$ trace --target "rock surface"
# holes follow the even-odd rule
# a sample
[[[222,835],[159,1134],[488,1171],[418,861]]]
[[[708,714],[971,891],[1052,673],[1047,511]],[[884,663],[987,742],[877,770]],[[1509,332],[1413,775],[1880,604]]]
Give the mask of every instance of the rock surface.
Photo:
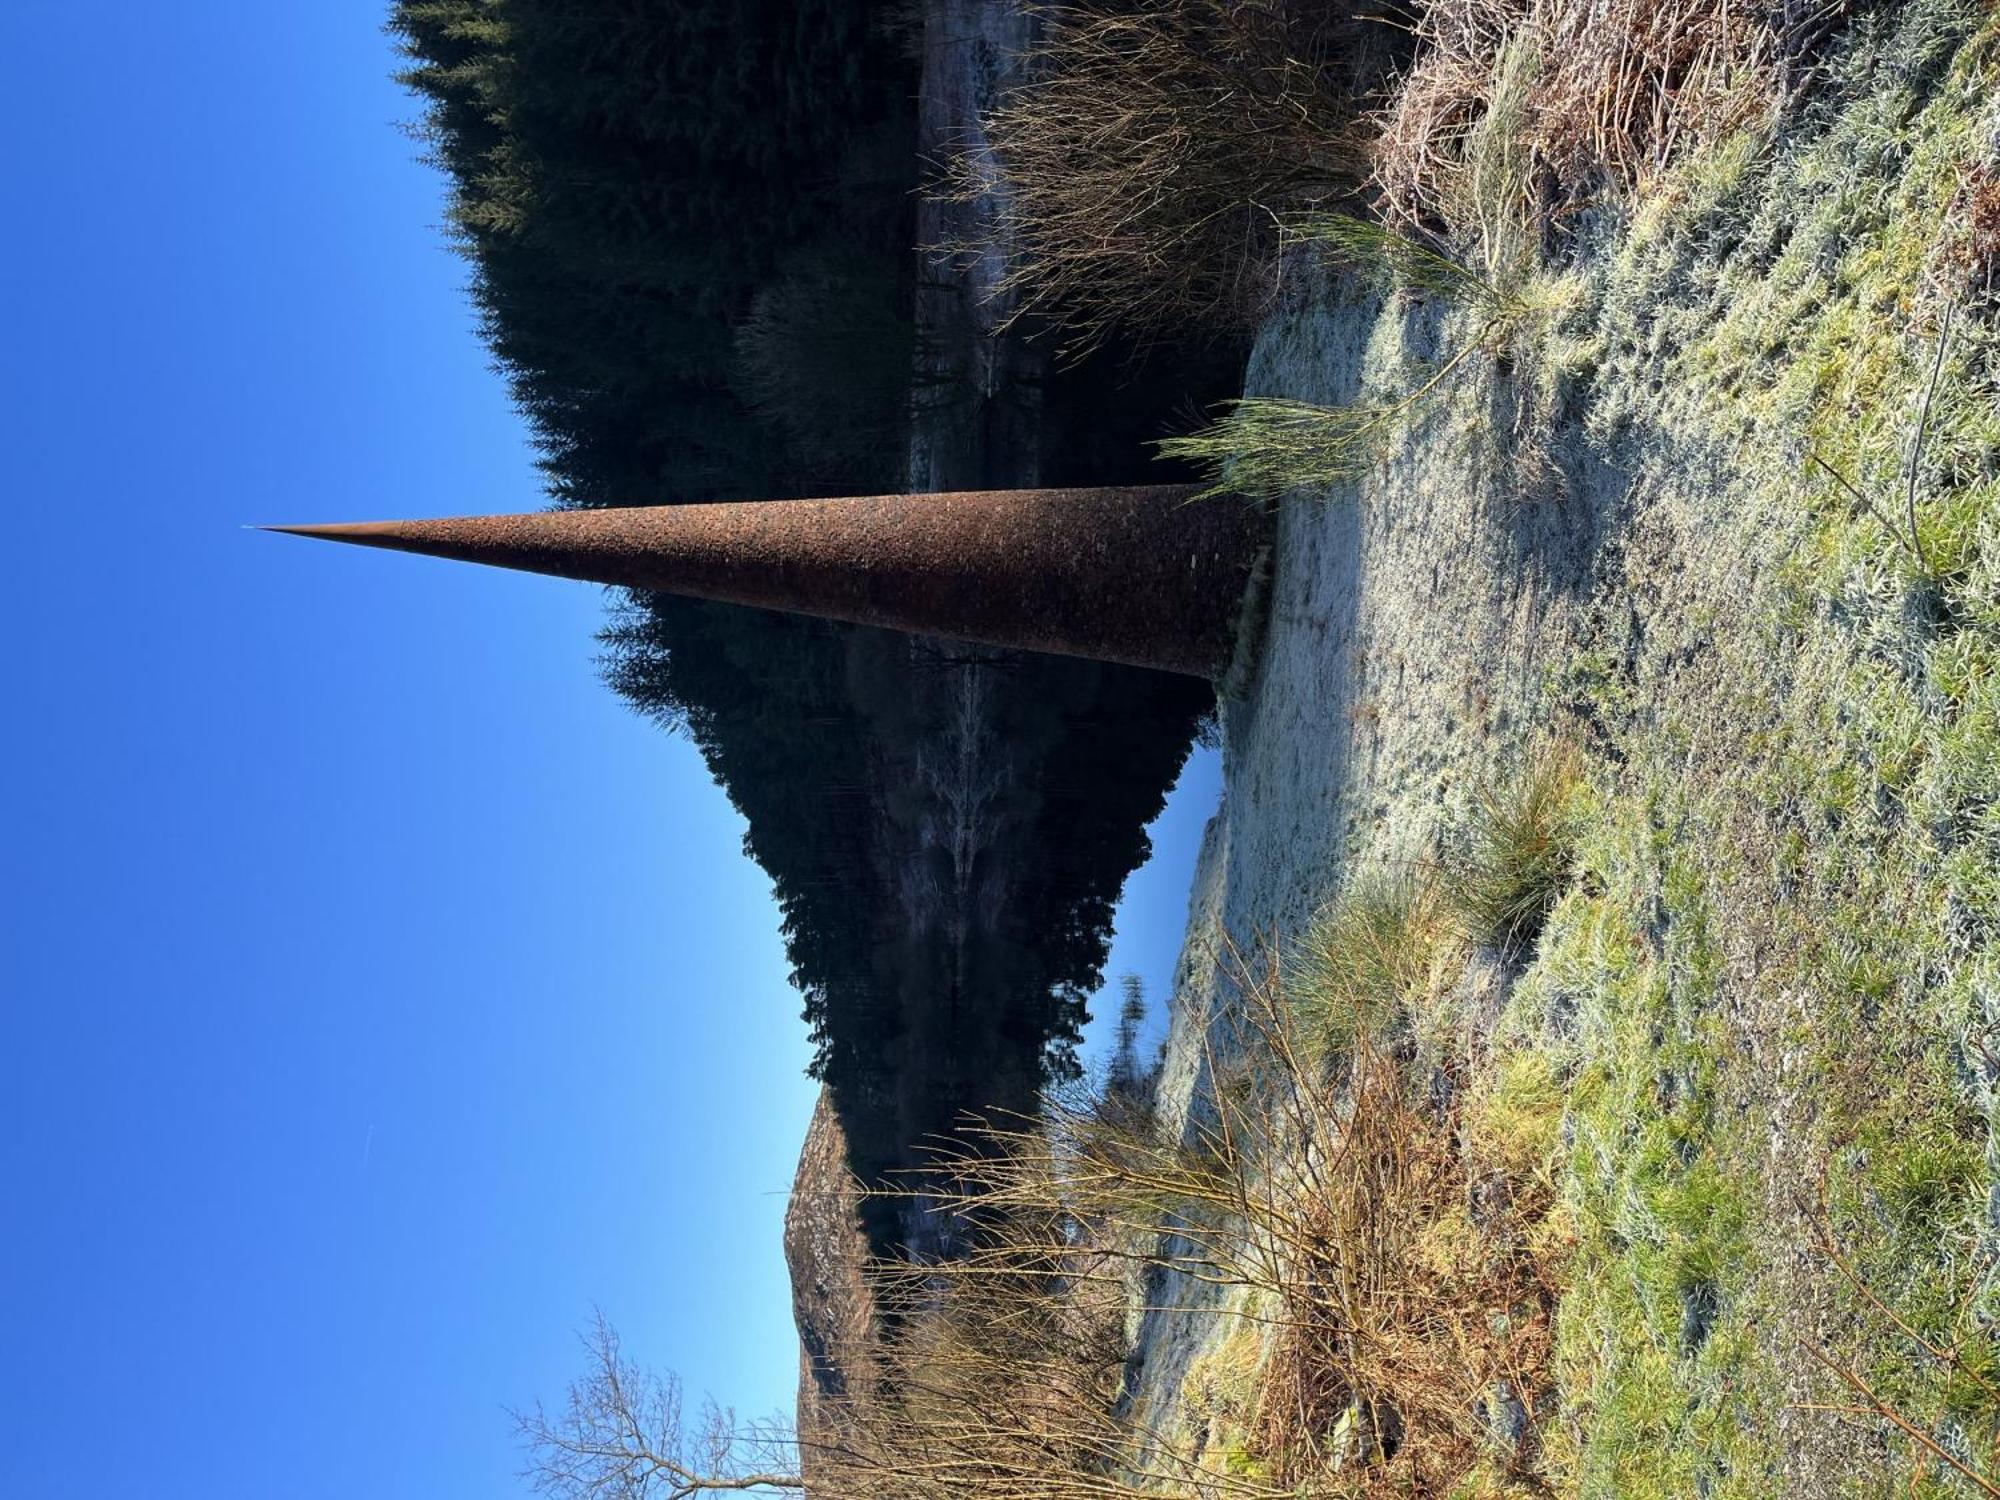
[[[796,1421],[799,1433],[808,1440],[801,1459],[809,1478],[812,1470],[810,1438],[829,1429],[833,1403],[867,1374],[852,1352],[865,1347],[873,1325],[872,1301],[863,1275],[868,1247],[859,1222],[859,1189],[848,1169],[846,1143],[838,1121],[823,1090],[811,1120],[785,1216],[784,1251],[792,1282],[793,1313],[802,1349]]]

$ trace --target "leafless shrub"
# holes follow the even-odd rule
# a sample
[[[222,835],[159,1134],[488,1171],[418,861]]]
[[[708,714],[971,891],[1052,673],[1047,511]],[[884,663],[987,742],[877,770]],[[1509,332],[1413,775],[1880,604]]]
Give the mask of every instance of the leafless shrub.
[[[837,1434],[816,1466],[822,1488],[846,1500],[1278,1500],[1289,1492],[1250,1476],[1206,1473],[1178,1445],[1119,1416],[1118,1403],[1124,1372],[1124,1279],[1101,1274],[1101,1258],[1068,1235],[1063,1217],[1041,1206],[1000,1216],[988,1211],[977,1263],[936,1267],[884,1266],[879,1294],[894,1313],[894,1332],[873,1348],[880,1372],[871,1398],[847,1403]]]
[[[530,1461],[523,1475],[535,1491],[554,1500],[686,1500],[706,1494],[801,1495],[804,1491],[790,1429],[774,1421],[739,1423],[733,1411],[705,1402],[691,1429],[685,1422],[679,1380],[640,1369],[624,1357],[616,1332],[600,1312],[580,1337],[590,1362],[585,1374],[571,1386],[566,1404],[553,1414],[538,1404],[515,1419]]]
[[[895,1413],[861,1425],[895,1432],[930,1456],[938,1488],[855,1489],[854,1494],[1046,1497],[1051,1500],[1445,1493],[1472,1474],[1529,1474],[1533,1444],[1495,1445],[1491,1406],[1513,1392],[1528,1411],[1547,1388],[1555,1272],[1536,1230],[1554,1207],[1547,1176],[1510,1170],[1478,1148],[1455,1089],[1415,1067],[1397,1002],[1373,995],[1339,1026],[1339,1049],[1325,1047],[1326,1010],[1371,977],[1404,991],[1424,969],[1414,950],[1442,937],[1428,898],[1381,899],[1315,950],[1306,1005],[1272,966],[1244,986],[1238,1044],[1212,1058],[1214,1114],[1180,1140],[1084,1096],[1053,1099],[1041,1119],[995,1128],[944,1165],[958,1212],[983,1230],[963,1261],[891,1273],[911,1334],[894,1358]],[[1257,1294],[1214,1316],[1247,1319],[1273,1343],[1254,1426],[1254,1461],[1217,1469],[1169,1436],[1134,1427],[1118,1416],[1129,1300],[1161,1272]],[[1339,954],[1366,955],[1367,976],[1330,976]]]
[[[993,154],[965,153],[950,167],[944,191],[962,201],[987,201],[996,247],[1010,266],[1000,289],[1023,319],[1055,321],[1079,350],[1098,342],[1115,325],[1143,335],[1237,322],[1259,304],[1265,255],[1275,246],[1279,216],[1351,193],[1366,168],[1356,129],[1355,88],[1376,43],[1352,6],[1271,0],[1057,0],[1030,6],[1042,29],[1026,81],[1008,92],[985,125]]]

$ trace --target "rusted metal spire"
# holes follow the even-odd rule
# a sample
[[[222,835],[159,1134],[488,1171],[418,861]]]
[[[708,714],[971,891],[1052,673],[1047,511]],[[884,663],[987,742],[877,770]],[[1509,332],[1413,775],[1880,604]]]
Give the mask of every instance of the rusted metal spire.
[[[968,492],[841,499],[697,504],[265,529],[875,625],[993,645],[1073,655],[1215,678],[1230,664],[1248,597],[1272,528],[1267,514],[1233,499],[1190,502],[1191,486],[1143,487]]]

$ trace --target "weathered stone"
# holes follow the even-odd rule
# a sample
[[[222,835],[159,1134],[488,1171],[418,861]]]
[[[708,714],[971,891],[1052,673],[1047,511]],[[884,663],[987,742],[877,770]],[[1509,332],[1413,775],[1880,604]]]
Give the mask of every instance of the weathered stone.
[[[783,1246],[792,1286],[794,1316],[801,1343],[800,1425],[805,1427],[808,1415],[819,1416],[822,1402],[847,1395],[853,1384],[868,1386],[869,1370],[851,1368],[857,1354],[867,1348],[874,1330],[874,1310],[866,1275],[869,1248],[859,1220],[863,1191],[849,1168],[847,1142],[829,1096],[822,1090],[807,1133],[784,1221]]]
[[[1272,527],[1266,513],[1238,500],[1193,501],[1186,486],[1023,490],[644,507],[268,529],[955,638],[990,645],[1073,655],[1213,678],[1232,663]]]

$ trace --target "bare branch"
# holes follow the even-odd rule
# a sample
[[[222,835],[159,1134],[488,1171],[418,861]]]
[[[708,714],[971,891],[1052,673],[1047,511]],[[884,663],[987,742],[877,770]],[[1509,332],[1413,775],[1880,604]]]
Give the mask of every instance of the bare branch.
[[[530,1456],[523,1474],[537,1493],[559,1500],[682,1500],[713,1493],[804,1494],[790,1431],[775,1422],[739,1428],[730,1410],[705,1402],[698,1432],[690,1437],[683,1428],[682,1390],[676,1377],[645,1373],[623,1357],[617,1334],[600,1310],[579,1337],[590,1362],[585,1374],[570,1386],[565,1407],[553,1417],[539,1403],[530,1411],[514,1413],[518,1432]]]

